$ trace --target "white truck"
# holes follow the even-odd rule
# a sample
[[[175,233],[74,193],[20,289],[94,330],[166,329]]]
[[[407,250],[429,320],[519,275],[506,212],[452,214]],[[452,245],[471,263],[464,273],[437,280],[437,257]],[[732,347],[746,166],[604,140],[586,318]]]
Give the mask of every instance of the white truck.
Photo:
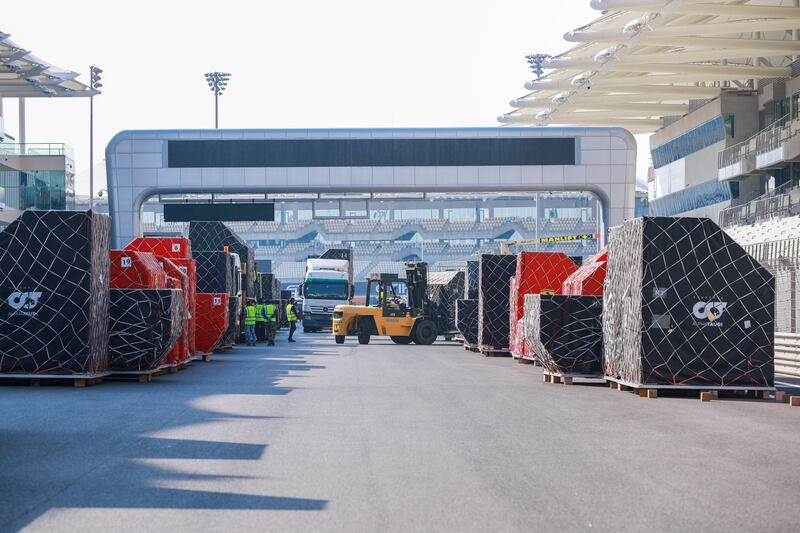
[[[353,293],[353,272],[352,249],[329,249],[322,256],[307,258],[305,278],[300,288],[300,293],[303,297],[302,318],[304,332],[314,332],[332,328],[332,314],[336,305],[352,303]]]

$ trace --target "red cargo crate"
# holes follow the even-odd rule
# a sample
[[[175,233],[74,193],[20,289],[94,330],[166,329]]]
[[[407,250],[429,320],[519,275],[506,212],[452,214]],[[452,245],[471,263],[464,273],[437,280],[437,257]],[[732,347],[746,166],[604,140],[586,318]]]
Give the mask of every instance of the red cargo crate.
[[[564,281],[562,288],[562,293],[572,295],[597,296],[602,296],[606,273],[607,249],[603,249],[597,254],[585,262],[580,268]]]
[[[191,259],[192,257],[190,240],[183,237],[137,237],[126,246],[126,249],[135,250],[153,253],[154,255],[171,259]]]
[[[565,254],[558,252],[520,252],[517,256],[517,266],[513,291],[510,301],[509,347],[512,354],[531,359],[534,355],[524,335],[520,335],[524,330],[522,325],[524,317],[524,298],[526,294],[559,294],[564,281],[578,269],[577,265]]]
[[[110,288],[119,289],[162,289],[169,288],[168,277],[165,271],[158,263],[156,257],[149,253],[126,250],[110,250],[110,257],[111,266],[110,271]]]
[[[225,333],[228,328],[229,318],[229,295],[225,293],[196,293],[196,346],[198,353],[211,354],[222,340]]]

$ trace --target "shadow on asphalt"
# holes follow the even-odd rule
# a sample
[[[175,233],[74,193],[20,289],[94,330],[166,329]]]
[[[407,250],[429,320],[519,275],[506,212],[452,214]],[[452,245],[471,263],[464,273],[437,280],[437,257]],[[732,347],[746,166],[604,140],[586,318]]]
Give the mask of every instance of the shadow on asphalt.
[[[250,396],[258,406],[258,397],[290,394],[295,388],[280,386],[284,378],[297,377],[325,366],[308,364],[306,356],[327,353],[326,346],[307,342],[287,343],[283,334],[277,347],[238,347],[213,357],[211,363],[195,363],[186,370],[154,379],[151,383],[107,383],[84,389],[61,387],[5,387],[0,402],[3,412],[17,415],[0,418],[0,530],[22,528],[54,508],[126,508],[240,510],[298,510],[319,511],[326,508],[328,500],[239,493],[222,487],[220,491],[164,487],[175,482],[219,482],[254,479],[260,476],[203,473],[191,462],[179,463],[180,470],[157,462],[167,460],[224,461],[262,461],[269,444],[262,443],[166,438],[156,435],[179,432],[185,427],[192,435],[215,423],[235,425],[280,418],[256,412],[234,412],[242,407],[241,401],[228,411],[225,404],[227,396]],[[226,436],[235,438],[235,429]]]

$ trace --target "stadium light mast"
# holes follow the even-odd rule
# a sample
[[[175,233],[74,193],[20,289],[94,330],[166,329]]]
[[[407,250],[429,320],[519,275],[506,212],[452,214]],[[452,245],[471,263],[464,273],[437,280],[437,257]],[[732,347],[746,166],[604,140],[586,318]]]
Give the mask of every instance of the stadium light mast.
[[[89,148],[90,152],[89,157],[90,161],[89,176],[89,203],[90,209],[93,209],[94,188],[93,169],[94,171],[93,148],[93,101],[94,93],[90,97],[90,144]],[[96,94],[100,94],[100,88],[102,88],[101,77],[103,70],[94,65],[90,65],[90,89],[96,92]]]
[[[205,77],[208,84],[215,96],[215,128],[218,128],[218,98],[224,91],[230,78],[230,73],[222,72],[218,72],[205,73]]]
[[[538,54],[531,54],[526,56],[527,61],[533,73],[537,75],[537,79],[541,78],[544,71],[543,64],[546,60],[552,57],[548,54],[536,53]]]

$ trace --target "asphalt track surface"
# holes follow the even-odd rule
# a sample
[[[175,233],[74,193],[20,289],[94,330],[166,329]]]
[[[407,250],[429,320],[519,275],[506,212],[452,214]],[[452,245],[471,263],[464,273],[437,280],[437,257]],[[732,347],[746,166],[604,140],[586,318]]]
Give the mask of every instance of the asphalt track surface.
[[[147,384],[107,383],[88,388],[3,386],[0,396],[0,530],[63,531],[573,531],[798,531],[800,521],[800,408],[757,400],[722,400],[705,403],[689,398],[644,399],[603,386],[543,384],[539,369],[498,358],[485,358],[452,345],[396,346],[376,339],[370,346],[335,345],[328,334],[299,335],[300,342],[289,346],[281,336],[278,347],[240,348]]]

